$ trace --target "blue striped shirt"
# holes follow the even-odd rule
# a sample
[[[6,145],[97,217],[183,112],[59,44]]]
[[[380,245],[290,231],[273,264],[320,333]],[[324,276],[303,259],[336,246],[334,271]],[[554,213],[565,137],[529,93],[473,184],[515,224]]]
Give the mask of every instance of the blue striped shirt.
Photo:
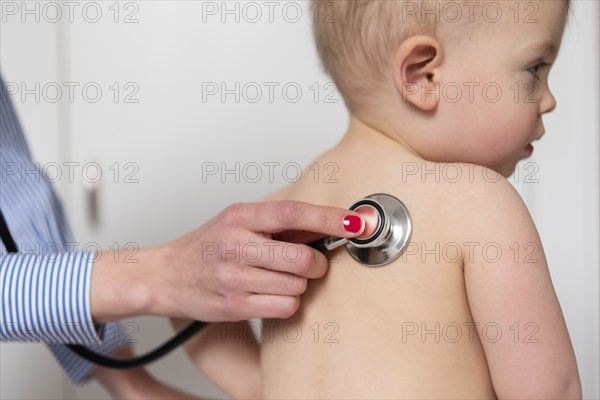
[[[109,354],[125,346],[126,331],[120,323],[94,325],[91,313],[90,302],[91,271],[96,253],[92,251],[76,251],[68,221],[59,201],[47,180],[32,161],[29,149],[4,83],[0,76],[0,208],[19,251],[15,254],[8,254],[4,245],[0,240],[0,341],[5,342],[45,342],[74,383],[79,384],[88,380],[95,366],[69,350],[63,343],[83,344],[98,353]]]

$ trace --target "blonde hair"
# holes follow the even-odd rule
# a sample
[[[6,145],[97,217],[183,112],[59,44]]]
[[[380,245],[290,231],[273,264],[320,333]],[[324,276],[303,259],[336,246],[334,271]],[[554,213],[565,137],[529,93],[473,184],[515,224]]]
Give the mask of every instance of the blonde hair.
[[[315,14],[313,29],[317,50],[325,71],[333,78],[351,111],[360,104],[360,99],[372,93],[373,87],[384,80],[393,53],[406,38],[416,34],[424,34],[435,35],[435,18],[420,20],[418,16],[406,12],[403,8],[404,0],[317,0],[312,3]],[[436,0],[421,0],[409,2],[424,5]]]
[[[445,39],[461,36],[461,32],[470,32],[461,22],[467,22],[464,17],[459,23],[443,24],[463,28],[450,30],[441,28],[438,33],[439,8],[450,9],[458,3],[448,0],[314,0],[311,8],[315,14],[313,29],[317,50],[325,71],[332,77],[351,112],[355,112],[370,96],[377,92],[377,88],[386,78],[394,52],[401,43],[410,36],[422,34],[436,38],[437,33]],[[570,0],[566,0],[567,13],[564,17],[568,17]]]

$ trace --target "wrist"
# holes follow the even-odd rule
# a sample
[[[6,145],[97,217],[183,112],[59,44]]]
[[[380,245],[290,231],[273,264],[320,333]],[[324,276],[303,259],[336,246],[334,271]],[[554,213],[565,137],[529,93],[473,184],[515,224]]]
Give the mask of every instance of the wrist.
[[[125,250],[109,251],[103,251],[98,254],[92,268],[92,278],[90,292],[92,317],[96,323],[111,321],[147,314],[151,314],[156,301],[155,297],[159,295],[156,291],[157,274],[159,270],[158,265],[162,263],[161,249],[158,247],[140,248],[135,254]]]
[[[143,275],[142,284],[144,291],[142,310],[142,315],[169,316],[175,316],[174,308],[171,306],[170,301],[175,295],[168,290],[171,287],[169,277],[166,273],[173,261],[171,254],[171,248],[169,244],[156,247],[147,248],[143,257],[146,261],[145,263],[146,267],[141,272]]]

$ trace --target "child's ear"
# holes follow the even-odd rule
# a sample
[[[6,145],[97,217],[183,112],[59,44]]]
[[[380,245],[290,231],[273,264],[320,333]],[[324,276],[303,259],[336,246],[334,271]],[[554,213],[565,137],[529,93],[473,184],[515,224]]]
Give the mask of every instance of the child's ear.
[[[411,103],[419,109],[426,111],[434,110],[440,100],[439,84],[440,80],[440,67],[443,57],[442,48],[438,41],[429,36],[417,35],[407,39],[399,46],[394,55],[392,67],[394,84],[403,101]]]

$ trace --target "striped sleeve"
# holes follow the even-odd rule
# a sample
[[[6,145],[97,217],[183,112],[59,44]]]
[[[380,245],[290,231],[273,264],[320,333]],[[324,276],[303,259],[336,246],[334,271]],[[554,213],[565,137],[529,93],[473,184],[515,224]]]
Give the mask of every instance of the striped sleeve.
[[[0,240],[0,341],[45,342],[72,381],[77,384],[86,382],[95,369],[94,365],[73,353],[64,343],[83,344],[90,349],[101,354],[109,354],[128,345],[129,334],[120,323],[111,323],[94,326],[90,306],[90,284],[95,252],[42,255],[31,253],[38,245],[61,244],[59,251],[74,243],[68,221],[60,202],[49,183],[34,164],[10,97],[0,75],[0,170],[2,177],[0,196],[0,205],[20,252],[9,255]]]
[[[95,252],[56,253],[43,255],[22,253],[0,255],[0,298],[2,303],[0,311],[0,341],[5,342],[35,342],[89,344],[101,344],[102,340],[92,320],[90,304],[90,294],[91,272]]]

